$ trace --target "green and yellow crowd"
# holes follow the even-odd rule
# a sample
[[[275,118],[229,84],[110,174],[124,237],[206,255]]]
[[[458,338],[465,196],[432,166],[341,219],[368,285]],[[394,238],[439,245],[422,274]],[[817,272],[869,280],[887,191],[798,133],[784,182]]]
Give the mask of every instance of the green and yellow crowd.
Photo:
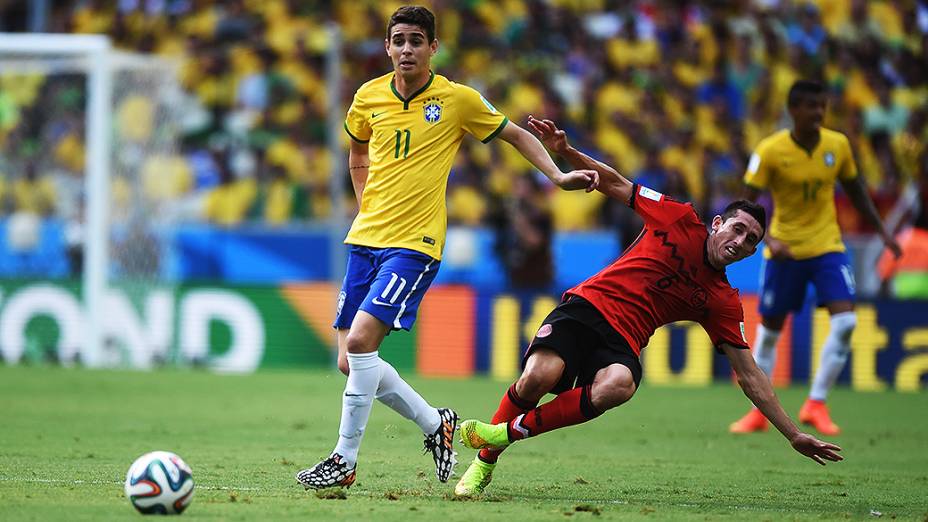
[[[808,0],[638,1],[581,0],[424,1],[436,14],[440,50],[432,62],[436,72],[474,87],[517,124],[531,114],[556,120],[576,145],[654,189],[694,202],[702,212],[714,212],[741,191],[743,171],[754,145],[765,136],[790,124],[784,105],[788,88],[797,78],[819,79],[829,91],[829,109],[825,124],[850,136],[860,169],[882,213],[890,211],[904,187],[925,172],[928,94],[928,3],[915,1]],[[140,174],[149,197],[165,199],[201,198],[199,219],[229,226],[251,221],[275,225],[329,217],[334,212],[330,175],[344,179],[347,213],[355,205],[347,172],[332,172],[325,119],[331,102],[346,108],[356,87],[391,68],[383,46],[386,23],[399,1],[202,0],[87,0],[53,3],[50,31],[108,34],[119,48],[166,57],[179,62],[179,79],[194,117],[186,118],[178,154],[146,161]],[[531,169],[515,150],[503,143],[484,146],[465,140],[451,175],[448,217],[456,224],[482,226],[509,196],[516,178]],[[581,230],[619,225],[627,215],[599,195],[549,190],[548,203],[557,230]],[[29,146],[29,107],[43,90],[41,78],[28,82],[0,73],[0,150]],[[6,209],[26,207],[54,213],[55,188],[41,168],[34,176],[0,164],[4,176],[0,190]],[[32,154],[59,168],[79,174],[84,160],[83,134],[77,124],[65,128]],[[326,90],[325,57],[334,40],[329,26],[338,26],[342,43],[342,99],[332,100]],[[866,232],[866,226],[842,195],[838,196],[839,219],[847,232]],[[117,111],[135,123],[145,107]],[[60,98],[81,96],[62,88]]]

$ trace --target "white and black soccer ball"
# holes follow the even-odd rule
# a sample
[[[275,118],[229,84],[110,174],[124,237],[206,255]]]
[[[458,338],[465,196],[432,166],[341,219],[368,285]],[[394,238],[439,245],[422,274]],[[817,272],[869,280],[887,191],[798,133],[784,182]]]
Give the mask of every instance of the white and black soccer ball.
[[[126,476],[125,487],[126,496],[137,510],[144,514],[181,514],[189,504],[193,495],[194,485],[191,468],[176,454],[164,451],[154,451],[141,456],[131,465]]]

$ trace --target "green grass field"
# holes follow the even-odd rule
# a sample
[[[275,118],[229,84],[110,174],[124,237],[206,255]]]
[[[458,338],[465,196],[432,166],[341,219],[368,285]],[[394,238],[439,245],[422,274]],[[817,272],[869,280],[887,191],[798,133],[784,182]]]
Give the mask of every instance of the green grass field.
[[[197,490],[184,518],[208,520],[493,520],[497,519],[564,520],[617,518],[771,520],[870,518],[928,520],[928,394],[856,393],[838,389],[832,397],[833,413],[846,432],[836,441],[844,447],[845,462],[822,467],[796,454],[776,432],[739,438],[726,433],[727,424],[744,412],[748,402],[730,384],[698,389],[644,387],[631,402],[586,425],[554,432],[517,444],[504,454],[486,497],[478,501],[452,501],[452,485],[436,482],[430,457],[421,453],[421,436],[415,426],[382,405],[375,406],[362,449],[357,482],[345,499],[322,499],[305,491],[292,479],[295,472],[325,456],[335,443],[344,378],[334,372],[266,372],[248,376],[224,376],[191,371],[119,372],[0,366],[0,520],[130,520],[139,517],[124,496],[122,483],[130,463],[142,453],[160,448],[178,453],[192,466]],[[489,418],[507,384],[484,379],[449,381],[409,379],[432,403],[455,407],[463,417]],[[779,391],[788,410],[795,415],[806,390],[797,388]],[[474,453],[460,448],[460,474]]]

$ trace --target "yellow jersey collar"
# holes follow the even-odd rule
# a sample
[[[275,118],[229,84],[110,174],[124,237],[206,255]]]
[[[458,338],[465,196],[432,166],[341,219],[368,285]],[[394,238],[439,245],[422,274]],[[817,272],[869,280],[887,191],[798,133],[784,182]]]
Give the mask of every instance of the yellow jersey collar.
[[[430,75],[428,80],[425,85],[411,95],[408,99],[404,99],[401,94],[397,90],[395,84],[395,73],[390,80],[390,86],[393,93],[398,99],[404,103],[404,110],[407,110],[411,101],[416,97],[424,92],[430,86],[434,79],[434,72],[430,70]]]

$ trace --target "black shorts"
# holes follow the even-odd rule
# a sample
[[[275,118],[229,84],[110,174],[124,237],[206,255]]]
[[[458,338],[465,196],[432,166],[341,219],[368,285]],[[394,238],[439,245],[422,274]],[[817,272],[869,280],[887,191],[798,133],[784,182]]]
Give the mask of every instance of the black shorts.
[[[571,295],[563,301],[546,317],[523,358],[523,367],[532,351],[538,347],[549,348],[556,352],[565,362],[565,369],[561,379],[550,392],[558,394],[573,388],[592,383],[598,370],[615,363],[624,365],[631,371],[637,388],[641,384],[642,370],[639,359],[625,339],[612,327],[595,307],[582,297]]]

